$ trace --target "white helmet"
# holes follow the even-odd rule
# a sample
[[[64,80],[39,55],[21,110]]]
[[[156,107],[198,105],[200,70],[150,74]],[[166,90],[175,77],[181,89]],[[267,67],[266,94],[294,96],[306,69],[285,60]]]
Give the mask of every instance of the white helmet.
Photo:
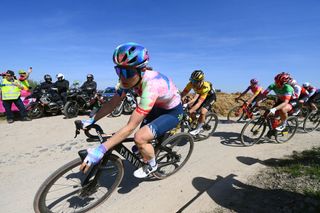
[[[306,87],[304,88],[309,87],[310,87],[310,83],[309,82],[305,82],[304,84],[303,82],[303,87]]]
[[[291,79],[289,82],[290,85],[296,85],[297,83],[298,82],[294,79]]]
[[[62,81],[64,79],[64,75],[61,73],[60,73],[56,75],[56,78],[62,78]]]

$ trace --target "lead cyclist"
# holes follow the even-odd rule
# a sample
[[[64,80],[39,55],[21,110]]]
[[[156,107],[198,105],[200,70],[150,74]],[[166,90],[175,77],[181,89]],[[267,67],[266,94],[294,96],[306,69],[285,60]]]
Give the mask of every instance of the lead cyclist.
[[[130,117],[128,123],[120,129],[110,138],[99,146],[94,149],[88,149],[88,154],[81,165],[80,170],[85,172],[93,165],[97,164],[103,157],[106,152],[121,142],[133,133],[136,128],[140,125],[140,129],[134,134],[134,140],[146,164],[146,165],[134,171],[134,176],[138,178],[144,178],[156,171],[158,166],[156,162],[154,149],[150,142],[178,125],[183,115],[183,110],[178,89],[174,84],[171,79],[147,66],[149,61],[149,55],[146,48],[136,43],[129,42],[118,46],[115,50],[113,56],[113,60],[116,65],[114,68],[119,78],[119,87],[117,88],[116,93],[110,101],[103,104],[102,107],[92,119],[83,121],[84,128],[96,122],[110,113],[116,108],[125,97],[129,89],[133,89],[137,95],[141,97],[140,101],[137,107]]]

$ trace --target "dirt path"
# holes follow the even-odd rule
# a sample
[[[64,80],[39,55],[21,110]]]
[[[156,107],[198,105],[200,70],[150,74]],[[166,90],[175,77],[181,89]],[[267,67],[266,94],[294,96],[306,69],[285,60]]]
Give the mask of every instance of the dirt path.
[[[132,174],[134,168],[125,162],[126,169],[124,178],[118,190],[105,202],[91,212],[208,212],[217,207],[231,208],[224,201],[222,197],[235,189],[232,181],[245,182],[247,176],[253,173],[263,166],[263,160],[282,157],[290,154],[294,150],[298,151],[320,145],[319,131],[308,134],[298,133],[290,142],[283,144],[264,143],[250,147],[243,147],[239,145],[238,137],[243,124],[228,124],[222,119],[215,134],[207,140],[195,144],[194,151],[190,159],[183,169],[171,177],[160,181],[144,181],[134,178]],[[74,132],[73,119],[67,120],[60,116],[39,119],[29,122],[16,122],[10,125],[0,120],[0,130],[1,134],[0,145],[0,175],[1,179],[0,190],[2,197],[0,201],[0,212],[33,212],[32,202],[36,191],[43,181],[56,169],[67,162],[77,157],[77,151],[90,146],[85,141],[84,134],[73,140]],[[106,132],[111,132],[116,130],[127,122],[129,116],[122,116],[118,118],[107,118],[99,122]]]

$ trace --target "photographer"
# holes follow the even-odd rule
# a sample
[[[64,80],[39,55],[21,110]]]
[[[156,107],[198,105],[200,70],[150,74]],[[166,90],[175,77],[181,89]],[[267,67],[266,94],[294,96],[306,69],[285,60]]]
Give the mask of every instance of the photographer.
[[[8,70],[3,78],[0,85],[3,105],[5,109],[8,123],[12,123],[14,122],[14,118],[13,114],[11,110],[12,103],[14,103],[19,110],[20,114],[22,118],[22,121],[30,121],[31,119],[27,117],[27,113],[22,101],[21,102],[20,95],[20,91],[24,88],[18,80],[15,80],[14,72],[10,70]]]

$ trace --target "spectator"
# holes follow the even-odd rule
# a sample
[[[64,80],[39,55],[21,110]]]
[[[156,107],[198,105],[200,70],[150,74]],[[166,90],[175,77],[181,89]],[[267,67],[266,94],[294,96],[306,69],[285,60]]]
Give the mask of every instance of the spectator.
[[[53,85],[52,81],[52,77],[48,74],[46,74],[45,76],[44,74],[44,79],[45,81],[40,84],[40,89],[42,89],[46,91],[50,90]]]
[[[64,79],[64,75],[61,73],[60,73],[56,75],[57,79],[58,80],[54,83],[53,87],[58,89],[57,90],[57,91],[62,100],[64,104],[67,102],[67,92],[69,88],[69,81],[68,81]]]
[[[13,114],[11,110],[12,103],[14,103],[19,110],[22,120],[23,121],[30,121],[31,119],[27,117],[27,113],[22,101],[21,102],[20,95],[20,91],[24,88],[21,83],[17,80],[15,80],[14,72],[10,70],[8,70],[0,85],[1,89],[3,106],[4,106],[6,113],[7,121],[8,123],[12,123],[14,122],[14,118]]]
[[[28,81],[29,76],[32,71],[32,67],[30,67],[28,72],[25,71],[21,69],[22,70],[18,70],[20,71],[18,72],[20,76],[19,77],[19,82],[20,80],[22,87],[23,85],[23,90],[28,91],[31,89],[31,88]]]
[[[97,85],[95,81],[93,81],[94,77],[92,74],[88,74],[87,77],[87,82],[86,80],[80,88],[90,96],[92,96],[96,93]]]

